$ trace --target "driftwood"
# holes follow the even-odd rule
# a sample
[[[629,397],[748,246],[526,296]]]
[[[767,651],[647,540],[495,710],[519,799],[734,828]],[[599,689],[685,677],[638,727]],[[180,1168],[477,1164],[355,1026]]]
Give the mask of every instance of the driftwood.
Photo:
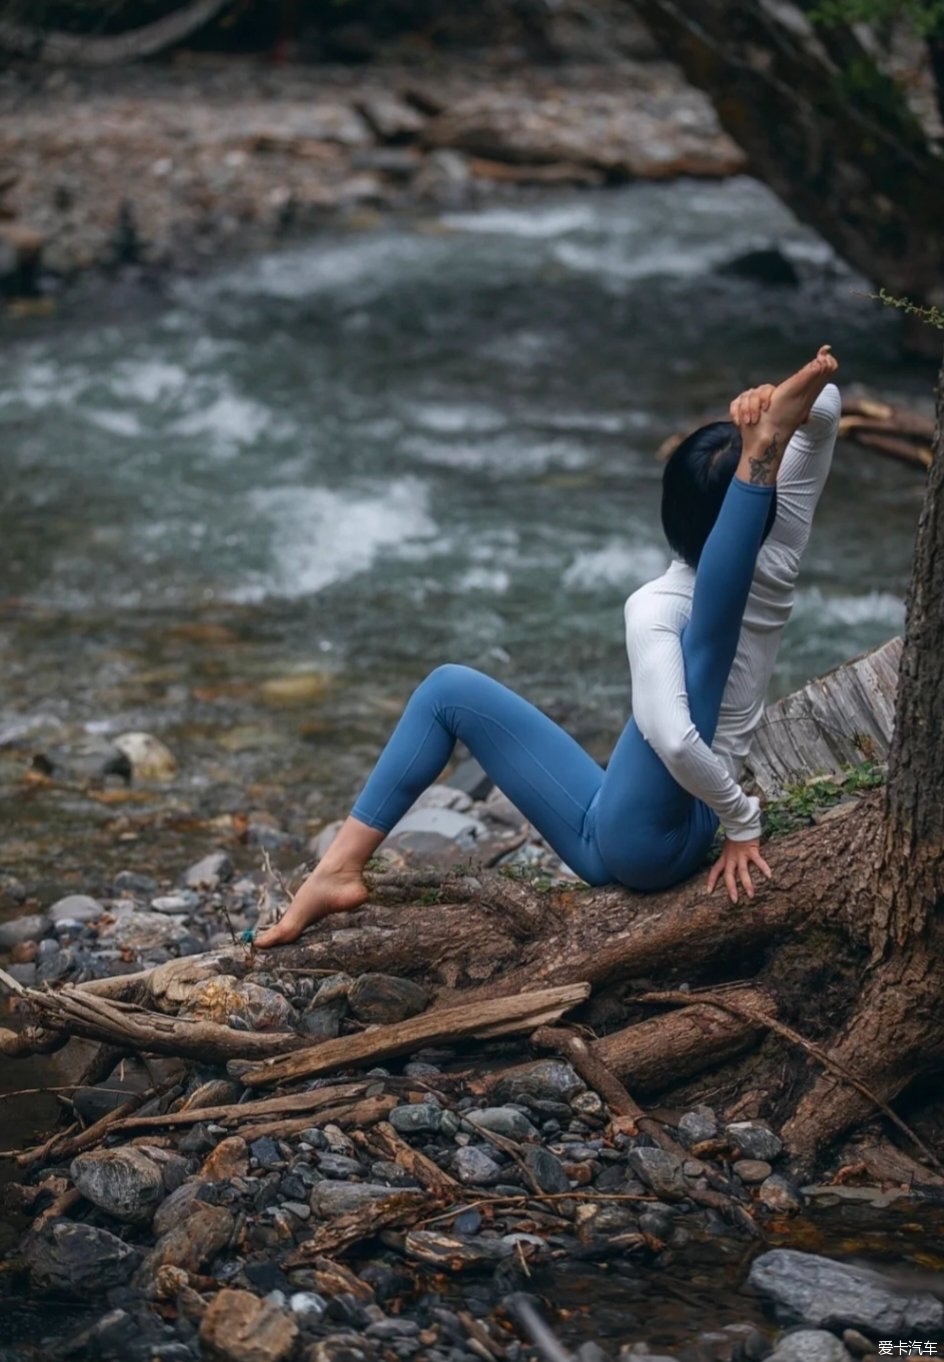
[[[49,64],[87,67],[114,66],[152,56],[181,41],[216,17],[231,0],[192,0],[189,4],[150,24],[113,36],[84,36],[48,31],[7,21],[0,22],[0,49]]]
[[[351,1104],[324,1108],[312,1115],[272,1120],[267,1122],[251,1122],[237,1127],[234,1133],[247,1140],[256,1140],[267,1136],[278,1139],[301,1133],[313,1126],[333,1124],[343,1128],[363,1129],[385,1119],[399,1101],[393,1094],[383,1094]]]
[[[380,1122],[371,1133],[370,1146],[385,1158],[393,1161],[411,1175],[429,1191],[436,1194],[454,1195],[461,1190],[461,1185],[455,1179],[419,1150],[408,1144],[388,1122]],[[353,1136],[355,1143],[366,1144],[365,1138],[356,1132]]]
[[[443,1197],[437,1198],[424,1191],[400,1190],[373,1202],[359,1210],[341,1216],[318,1227],[309,1239],[304,1241],[286,1261],[288,1267],[302,1266],[326,1255],[344,1252],[358,1243],[375,1236],[383,1229],[403,1229],[415,1224],[425,1216],[445,1204]]]
[[[424,1045],[466,1037],[487,1038],[532,1030],[554,1020],[589,996],[589,984],[579,983],[486,1002],[433,1010],[402,1022],[310,1046],[291,1055],[257,1064],[231,1065],[232,1071],[245,1084],[251,1087],[304,1078],[409,1052]]]

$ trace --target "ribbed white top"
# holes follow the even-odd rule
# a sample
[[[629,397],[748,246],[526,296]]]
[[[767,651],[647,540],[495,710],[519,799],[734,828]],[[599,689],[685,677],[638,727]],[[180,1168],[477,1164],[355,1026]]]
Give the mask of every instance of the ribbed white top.
[[[809,421],[794,435],[786,449],[777,480],[777,511],[773,528],[760,550],[743,619],[737,651],[724,694],[713,746],[703,743],[691,720],[679,637],[690,616],[695,570],[675,559],[663,575],[634,592],[625,603],[626,638],[632,682],[633,713],[640,731],[680,786],[715,810],[727,837],[740,842],[760,836],[760,800],[744,793],[738,781],[762,712],[784,627],[792,610],[800,557],[808,542],[813,516],[831,465],[841,409],[839,390],[829,384],[814,404]]]

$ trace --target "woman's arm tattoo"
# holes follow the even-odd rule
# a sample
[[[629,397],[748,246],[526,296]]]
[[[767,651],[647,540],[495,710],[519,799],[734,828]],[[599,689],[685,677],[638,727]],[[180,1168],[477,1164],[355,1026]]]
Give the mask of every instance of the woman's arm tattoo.
[[[759,457],[749,457],[750,483],[766,485],[775,481],[781,457],[780,441],[779,436],[774,435],[763,452]]]

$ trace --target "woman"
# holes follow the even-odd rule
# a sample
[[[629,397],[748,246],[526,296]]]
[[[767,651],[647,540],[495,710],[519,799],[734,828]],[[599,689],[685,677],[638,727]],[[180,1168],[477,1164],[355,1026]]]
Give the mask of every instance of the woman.
[[[731,422],[714,423],[687,436],[665,466],[662,522],[677,558],[662,576],[639,590],[625,604],[634,711],[605,770],[548,717],[493,679],[463,666],[440,666],[417,688],[349,816],[322,860],[297,892],[281,921],[257,938],[260,948],[290,942],[323,916],[354,909],[367,900],[363,869],[392,827],[443,770],[459,738],[568,865],[592,886],[616,882],[636,890],[655,890],[680,882],[702,866],[720,822],[725,834],[723,848],[707,879],[710,893],[722,877],[733,902],[754,893],[750,866],[771,877],[759,848],[760,802],[742,791],[737,779],[760,717],[782,630],[790,613],[799,561],[832,457],[840,409],[838,391],[829,382],[838,365],[826,345],[812,361],[782,383],[748,390],[731,403]]]

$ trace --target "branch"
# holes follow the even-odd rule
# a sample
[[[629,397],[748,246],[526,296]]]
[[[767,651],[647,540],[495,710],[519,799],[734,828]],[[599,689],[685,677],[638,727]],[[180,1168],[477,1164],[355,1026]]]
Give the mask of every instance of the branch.
[[[78,36],[0,21],[0,49],[48,64],[87,67],[115,66],[154,55],[179,42],[208,23],[230,4],[232,0],[193,0],[190,4],[148,25],[115,36],[95,37]]]

